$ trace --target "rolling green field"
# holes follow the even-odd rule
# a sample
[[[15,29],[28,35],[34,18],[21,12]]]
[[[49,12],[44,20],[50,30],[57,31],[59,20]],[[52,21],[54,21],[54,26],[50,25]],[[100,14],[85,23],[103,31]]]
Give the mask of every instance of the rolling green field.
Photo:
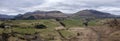
[[[61,21],[67,26],[65,27],[83,27],[84,26],[83,23],[85,21],[78,19],[67,19],[69,20],[65,20]],[[98,20],[90,20],[92,21],[88,22],[89,26],[94,26],[98,24],[96,24]]]
[[[11,30],[15,32],[19,33],[21,34],[15,36],[21,37],[26,34],[31,34],[32,35],[37,32],[39,32],[41,37],[43,37],[43,38],[47,40],[45,41],[51,41],[50,37],[51,39],[51,37],[55,37],[59,38],[60,37],[58,33],[55,29],[56,28],[62,26],[59,24],[60,23],[53,19],[43,19],[41,20],[14,20],[4,21],[0,21],[0,25],[1,23],[5,23],[7,25],[13,25],[9,28],[6,29],[8,30],[3,30],[1,27],[0,32],[0,34],[4,33],[2,32],[11,33]],[[67,20],[62,20],[60,21],[66,25],[65,29],[66,28],[77,27],[84,27],[83,23],[82,25],[83,21],[79,19],[65,19]],[[60,30],[60,34],[61,32],[62,34],[65,38],[69,38],[70,36],[74,36],[75,34],[74,33],[67,30]],[[48,28],[42,29],[37,29],[36,30],[35,25],[40,25],[38,24],[42,24],[46,26]],[[97,20],[91,20],[88,24],[90,25],[88,26],[93,26],[97,25]],[[59,39],[58,39],[54,41],[59,41]]]
[[[28,33],[32,33],[36,31],[42,31],[40,32],[44,31],[48,32],[46,31],[54,31],[56,27],[62,26],[58,23],[58,22],[53,19],[47,19],[45,20],[18,20],[4,21],[0,21],[0,23],[5,22],[6,24],[13,25],[13,27],[11,27],[14,31],[22,33]],[[66,26],[66,28],[73,27],[82,27],[85,25],[81,24],[84,22],[82,20],[76,19],[65,19],[67,20],[62,20],[62,21]],[[43,29],[35,29],[34,26],[38,24],[43,24],[47,27],[49,28]],[[93,26],[97,25],[96,22],[98,21],[92,21],[94,20],[90,21],[89,24],[88,22],[89,26]],[[26,32],[26,31],[27,31],[28,32]]]

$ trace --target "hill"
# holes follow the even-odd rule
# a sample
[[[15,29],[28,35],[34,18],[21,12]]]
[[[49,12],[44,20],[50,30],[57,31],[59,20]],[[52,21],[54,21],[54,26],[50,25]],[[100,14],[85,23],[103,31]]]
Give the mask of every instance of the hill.
[[[19,15],[14,18],[16,19],[43,19],[56,18],[66,18],[67,16],[67,15],[59,11],[36,11],[32,12],[28,12],[22,15]]]
[[[95,10],[83,10],[78,12],[74,14],[73,13],[73,17],[80,17],[87,18],[85,17],[94,18],[112,18],[116,16],[109,13],[99,11]]]
[[[27,12],[24,14],[20,14],[15,17],[15,19],[31,19],[29,20],[38,19],[48,19],[61,18],[116,18],[114,17],[119,18],[120,18],[120,16],[115,15],[108,13],[95,10],[84,10],[77,12],[73,14],[66,14],[60,11],[42,11],[36,10],[38,11],[31,12]]]

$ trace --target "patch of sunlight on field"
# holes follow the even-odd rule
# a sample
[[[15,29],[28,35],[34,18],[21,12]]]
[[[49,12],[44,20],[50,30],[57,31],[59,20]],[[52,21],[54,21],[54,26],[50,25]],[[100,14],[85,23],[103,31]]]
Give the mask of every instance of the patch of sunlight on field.
[[[67,30],[62,30],[60,31],[65,38],[69,38],[75,36],[75,34],[74,33]]]
[[[68,27],[76,27],[83,26],[82,23],[82,21],[78,19],[77,20],[73,19],[69,19],[71,20],[63,20],[62,22]]]
[[[13,31],[18,33],[25,34],[34,34],[36,32],[34,28],[13,28]]]
[[[3,29],[0,28],[0,34],[4,33],[3,32]]]

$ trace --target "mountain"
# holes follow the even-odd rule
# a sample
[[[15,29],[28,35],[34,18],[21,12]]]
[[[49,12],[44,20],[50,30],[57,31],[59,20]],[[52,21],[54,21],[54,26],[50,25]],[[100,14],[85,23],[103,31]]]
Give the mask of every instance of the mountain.
[[[20,14],[16,16],[15,15],[15,19],[32,19],[30,20],[35,19],[45,19],[58,18],[116,18],[114,17],[120,18],[120,16],[113,15],[109,13],[99,11],[95,10],[84,10],[77,12],[73,14],[65,14],[60,11],[42,11],[36,10],[38,11],[31,12],[27,12],[24,14]]]
[[[39,10],[32,12],[28,12],[22,15],[21,14],[16,16],[15,19],[43,19],[56,18],[66,18],[67,16],[67,15],[59,11],[37,11]]]
[[[99,11],[95,10],[83,10],[78,12],[74,14],[73,13],[73,17],[80,17],[83,18],[81,17],[86,18],[111,18],[116,16],[114,15],[112,15],[112,14]]]
[[[10,19],[14,17],[15,16],[10,15],[0,14],[0,19]]]

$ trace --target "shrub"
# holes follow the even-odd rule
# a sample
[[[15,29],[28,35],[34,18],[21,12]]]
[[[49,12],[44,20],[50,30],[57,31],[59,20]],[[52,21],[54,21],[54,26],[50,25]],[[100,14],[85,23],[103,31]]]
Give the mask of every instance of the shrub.
[[[116,27],[116,29],[120,29],[120,20],[114,19],[112,20],[110,20],[106,22],[107,25],[111,27]]]
[[[48,28],[46,26],[42,24],[37,24],[39,25],[35,25],[35,28],[39,29],[43,29]]]

